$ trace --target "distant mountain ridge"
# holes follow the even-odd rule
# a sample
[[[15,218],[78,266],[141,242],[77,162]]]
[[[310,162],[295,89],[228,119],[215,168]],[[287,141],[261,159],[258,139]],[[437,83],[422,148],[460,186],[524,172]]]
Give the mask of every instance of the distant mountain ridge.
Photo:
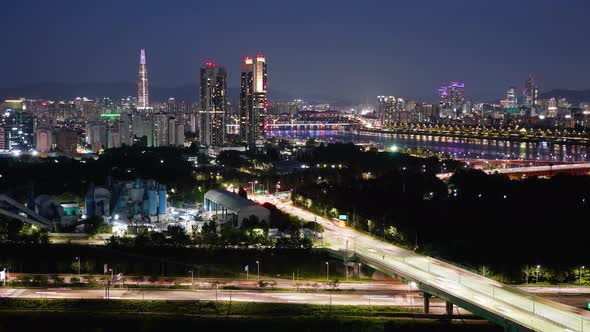
[[[35,99],[69,100],[78,97],[84,97],[93,98],[102,97],[123,98],[136,95],[137,91],[136,83],[128,82],[114,82],[112,83],[44,83],[32,84],[15,87],[0,87],[0,99],[8,99],[24,97]],[[198,84],[187,84],[174,87],[150,86],[150,100],[154,102],[163,102],[171,97],[181,100],[188,101],[192,103],[197,101],[199,88]],[[269,89],[269,101],[285,101],[300,98],[318,102],[347,103],[348,101],[328,96],[319,95],[299,96],[292,95],[279,90]],[[236,87],[228,87],[228,94],[230,101],[237,102],[239,99],[240,89]]]
[[[547,92],[542,93],[538,96],[542,99],[548,99],[553,97],[558,98],[565,98],[569,101],[573,103],[590,102],[590,89],[586,90],[580,90],[558,89],[554,89]]]
[[[102,97],[123,98],[136,95],[136,83],[130,82],[112,82],[110,83],[45,83],[31,84],[14,87],[0,87],[0,99],[8,99],[21,97],[60,100],[66,100],[84,96],[90,98]],[[150,86],[150,100],[162,102],[171,97],[191,102],[197,102],[199,84],[185,84],[174,87]],[[340,105],[352,105],[356,102],[351,100],[318,94],[300,96],[287,93],[279,90],[272,89],[268,91],[270,101],[285,101],[300,98],[315,102],[325,102]],[[559,98],[565,98],[572,103],[590,102],[590,90],[554,89],[540,94],[540,99]],[[236,87],[230,87],[227,91],[231,102],[238,102],[240,89]]]

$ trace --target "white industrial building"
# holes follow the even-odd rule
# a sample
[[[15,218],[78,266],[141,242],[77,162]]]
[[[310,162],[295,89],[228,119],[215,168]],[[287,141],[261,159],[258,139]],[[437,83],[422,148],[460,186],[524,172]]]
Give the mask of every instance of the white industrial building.
[[[244,219],[248,219],[251,216],[256,216],[259,221],[270,222],[270,210],[255,203],[254,202],[229,191],[220,189],[214,189],[206,192],[204,199],[204,209],[209,212],[221,223],[227,222],[231,222],[234,227],[240,227]]]

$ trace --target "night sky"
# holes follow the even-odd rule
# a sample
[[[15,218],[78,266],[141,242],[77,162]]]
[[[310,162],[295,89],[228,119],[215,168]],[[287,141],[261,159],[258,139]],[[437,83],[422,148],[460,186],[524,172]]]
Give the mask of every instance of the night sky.
[[[235,1],[167,0],[120,1],[19,0],[5,1],[0,5],[0,37],[2,48],[0,55],[0,87],[7,87],[43,82],[132,82],[136,80],[139,49],[146,48],[151,84],[168,87],[197,82],[198,68],[207,59],[228,67],[230,86],[239,87],[239,63],[243,56],[264,53],[269,64],[269,88],[304,97],[312,94],[373,100],[380,94],[432,99],[436,97],[436,88],[451,80],[465,81],[467,98],[502,98],[509,85],[521,86],[529,73],[535,73],[543,92],[555,88],[590,89],[590,0],[528,0],[378,1],[362,0]]]

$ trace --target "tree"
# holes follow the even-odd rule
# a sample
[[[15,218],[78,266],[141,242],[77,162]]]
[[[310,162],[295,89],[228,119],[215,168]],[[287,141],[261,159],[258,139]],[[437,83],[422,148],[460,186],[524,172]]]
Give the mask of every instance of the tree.
[[[153,232],[149,232],[150,245],[155,247],[159,247],[163,246],[167,244],[166,236],[160,232],[156,232],[152,231]]]
[[[312,221],[308,222],[307,221],[304,225],[304,228],[307,228],[315,232],[316,233],[323,233],[325,229],[324,228],[320,223]]]
[[[170,241],[173,246],[181,247],[185,247],[189,245],[190,245],[190,237],[186,233],[182,227],[177,225],[169,225],[167,231],[169,238],[170,236]]]
[[[199,243],[205,245],[210,246],[214,246],[218,244],[217,242],[219,238],[217,233],[217,229],[216,225],[214,221],[210,221],[210,222],[203,225],[199,239]]]
[[[241,229],[246,230],[251,230],[257,228],[268,229],[268,225],[264,222],[260,221],[258,217],[254,215],[252,215],[248,218],[244,218],[242,222]]]
[[[151,244],[149,235],[147,231],[146,231],[139,233],[134,239],[134,247],[141,248],[147,247]]]

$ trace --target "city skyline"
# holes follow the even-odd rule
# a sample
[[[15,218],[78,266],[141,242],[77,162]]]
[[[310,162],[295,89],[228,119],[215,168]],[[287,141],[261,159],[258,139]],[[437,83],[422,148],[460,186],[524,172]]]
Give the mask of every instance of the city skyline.
[[[200,63],[206,58],[228,64],[228,82],[238,82],[239,67],[235,59],[260,52],[273,59],[273,88],[299,96],[316,94],[360,100],[383,94],[404,95],[419,99],[435,99],[437,86],[452,80],[465,82],[473,99],[494,99],[504,95],[507,86],[521,86],[522,78],[533,72],[544,92],[556,88],[587,89],[589,85],[583,73],[590,69],[584,58],[589,49],[583,42],[583,15],[589,5],[579,0],[560,7],[549,1],[497,2],[492,5],[461,2],[443,6],[439,2],[424,1],[417,4],[392,4],[381,2],[366,4],[318,5],[288,4],[286,10],[303,16],[303,20],[288,16],[274,3],[259,4],[265,20],[241,30],[231,20],[243,12],[245,4],[231,2],[222,10],[211,4],[198,8],[187,2],[179,1],[168,7],[147,1],[131,19],[117,21],[118,16],[130,9],[128,4],[121,4],[120,13],[112,13],[113,2],[100,3],[91,17],[76,4],[49,7],[42,3],[27,7],[27,18],[43,22],[49,17],[67,17],[73,21],[51,23],[43,34],[34,27],[13,28],[21,18],[19,4],[11,4],[14,14],[1,23],[4,31],[14,31],[4,40],[20,52],[7,52],[1,55],[0,68],[5,74],[0,80],[0,87],[19,86],[36,82],[126,82],[135,80],[136,72],[128,70],[137,63],[136,50],[145,47],[150,54],[150,79],[154,85],[168,87],[191,83]],[[212,12],[227,18],[215,37],[204,34]],[[162,12],[161,24],[135,24]],[[112,25],[99,27],[96,18],[108,12]],[[396,11],[396,20],[386,20],[383,14]],[[556,17],[569,17],[555,24],[544,24]],[[88,40],[112,40],[109,47]],[[39,57],[39,50],[53,50]],[[57,38],[49,32],[64,32]],[[71,24],[79,24],[79,29],[70,29]],[[551,46],[553,40],[564,46]],[[94,63],[92,67],[85,66],[88,61]],[[170,20],[180,14],[181,19]],[[565,54],[561,51],[564,47],[569,51]],[[512,11],[503,11],[509,5]],[[143,32],[137,38],[138,29]]]

